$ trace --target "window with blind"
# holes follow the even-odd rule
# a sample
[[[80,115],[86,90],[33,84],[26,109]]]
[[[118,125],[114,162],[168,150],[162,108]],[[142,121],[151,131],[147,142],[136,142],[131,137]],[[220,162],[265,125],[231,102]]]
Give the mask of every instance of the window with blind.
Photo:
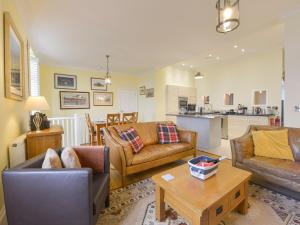
[[[30,57],[29,63],[30,81],[30,95],[33,96],[40,96],[40,77],[39,64],[39,60],[35,55],[31,47],[29,47],[29,51],[30,53],[29,57]]]

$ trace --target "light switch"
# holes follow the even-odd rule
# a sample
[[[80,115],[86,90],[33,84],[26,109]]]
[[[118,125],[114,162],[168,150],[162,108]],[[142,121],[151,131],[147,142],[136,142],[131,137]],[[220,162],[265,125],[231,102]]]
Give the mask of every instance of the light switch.
[[[296,112],[300,112],[300,106],[298,105],[299,106],[295,106],[295,110]]]

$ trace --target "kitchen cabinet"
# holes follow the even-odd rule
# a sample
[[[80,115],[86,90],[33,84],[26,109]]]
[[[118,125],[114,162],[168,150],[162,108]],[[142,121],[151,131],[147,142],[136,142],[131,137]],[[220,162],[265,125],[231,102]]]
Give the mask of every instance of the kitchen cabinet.
[[[197,93],[196,88],[179,86],[173,85],[167,85],[166,88],[166,113],[177,113],[179,112],[178,105],[178,97],[188,97],[188,104],[196,104],[196,102],[197,96],[196,98]]]
[[[240,137],[245,134],[248,129],[250,125],[269,125],[269,118],[271,117],[265,116],[246,116],[232,115],[228,115],[228,137],[229,139],[233,139],[239,137]]]

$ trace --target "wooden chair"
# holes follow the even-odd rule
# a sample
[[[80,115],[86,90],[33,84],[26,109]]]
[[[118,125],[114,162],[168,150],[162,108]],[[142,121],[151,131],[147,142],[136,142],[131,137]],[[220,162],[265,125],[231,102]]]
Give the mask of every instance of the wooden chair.
[[[93,122],[91,120],[89,113],[86,113],[85,116],[87,125],[89,130],[89,134],[90,144],[93,145],[96,143],[95,138],[95,134],[96,134]]]
[[[117,125],[120,125],[121,119],[121,114],[119,113],[115,113],[117,114],[107,114],[107,119],[106,124],[107,128],[109,126]]]
[[[131,113],[123,113],[122,118],[122,123],[124,124],[133,123],[137,123],[138,117],[138,112],[133,112]]]

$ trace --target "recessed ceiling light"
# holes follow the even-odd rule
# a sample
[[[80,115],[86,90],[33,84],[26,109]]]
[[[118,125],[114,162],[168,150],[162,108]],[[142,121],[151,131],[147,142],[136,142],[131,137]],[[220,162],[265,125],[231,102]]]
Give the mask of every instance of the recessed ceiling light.
[[[193,65],[190,65],[190,68],[193,68]]]
[[[207,55],[210,57],[212,57],[212,54]]]
[[[217,55],[216,60],[220,60],[220,57],[218,56]]]
[[[185,65],[183,62],[182,66],[186,66]]]
[[[245,49],[241,49],[241,52],[245,52]]]
[[[238,45],[235,45],[232,47],[237,48],[238,48]]]

